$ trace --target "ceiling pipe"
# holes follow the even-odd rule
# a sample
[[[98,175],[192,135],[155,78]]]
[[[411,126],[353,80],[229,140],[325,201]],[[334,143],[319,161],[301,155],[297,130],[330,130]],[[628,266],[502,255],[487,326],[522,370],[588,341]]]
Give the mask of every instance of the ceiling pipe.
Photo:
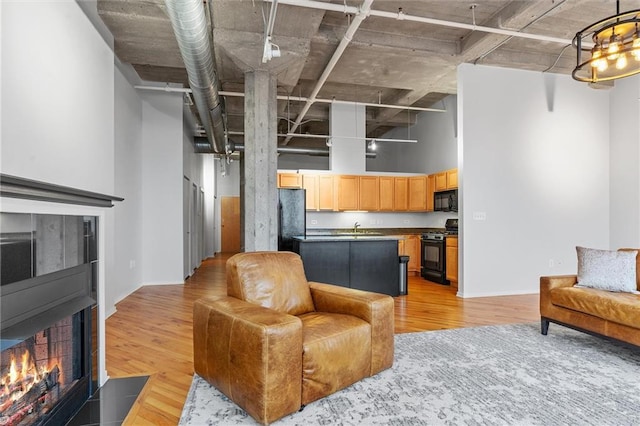
[[[329,147],[300,147],[278,146],[277,152],[281,154],[305,155],[316,156],[329,156]],[[237,144],[232,142],[231,147],[233,151],[244,152],[245,148],[244,144]],[[376,158],[377,154],[374,152],[366,152],[366,158]]]
[[[424,17],[409,15],[402,12],[389,12],[370,9],[369,16],[374,16],[407,21],[419,22],[434,25],[491,33],[515,37],[531,39],[562,44],[571,44],[573,40],[555,37],[504,29],[457,22]],[[357,7],[342,5],[335,3],[328,3],[312,0],[277,0],[282,4],[345,13],[358,13],[359,9]],[[264,0],[270,2],[274,0]]]
[[[215,73],[215,67],[205,12],[202,0],[164,0],[187,72],[195,103],[209,142],[209,148],[207,149],[201,145],[195,145],[197,152],[226,153],[228,144],[223,113],[223,107],[218,92],[219,81]]]
[[[392,109],[398,109],[416,111],[439,112],[446,112],[446,109],[423,107],[407,106],[387,104],[378,103],[358,102],[345,101],[334,99],[330,99],[316,98],[314,102],[319,103],[350,102],[367,107],[387,108]],[[142,90],[147,90],[171,92],[192,93],[192,89],[166,86],[135,85],[134,88]],[[277,100],[284,100],[296,102],[306,102],[309,98],[305,97],[282,95],[278,95]],[[219,96],[240,97],[245,97],[245,94],[241,92],[223,91],[218,91]]]
[[[408,106],[396,105],[377,103],[360,102],[342,101],[334,99],[330,99],[316,98],[314,102],[319,103],[324,103],[345,102],[354,103],[357,105],[362,105],[366,107],[372,107],[396,109],[435,112],[446,112],[446,109]],[[296,96],[278,95],[276,99],[298,102],[308,102],[310,98]],[[220,91],[219,94],[223,96],[238,97],[243,97],[246,95],[240,92]],[[156,90],[163,90],[161,87]]]
[[[352,21],[333,55],[328,63],[303,107],[289,132],[292,133],[299,127],[306,114],[315,101],[317,95],[323,86],[347,47],[351,41],[353,36],[361,24],[369,15],[373,0],[365,0],[359,8],[354,8],[355,15]],[[282,142],[286,146],[292,138],[288,137]],[[292,4],[288,2],[287,4]]]

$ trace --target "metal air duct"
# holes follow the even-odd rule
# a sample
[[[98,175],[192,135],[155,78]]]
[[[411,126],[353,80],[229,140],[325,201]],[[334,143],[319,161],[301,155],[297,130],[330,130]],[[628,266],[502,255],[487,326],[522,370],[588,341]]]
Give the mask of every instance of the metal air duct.
[[[164,0],[187,72],[194,100],[203,126],[207,135],[210,147],[207,149],[196,145],[196,151],[201,153],[206,152],[225,154],[228,143],[226,136],[222,102],[218,92],[218,81],[215,71],[215,67],[203,2],[199,0]]]

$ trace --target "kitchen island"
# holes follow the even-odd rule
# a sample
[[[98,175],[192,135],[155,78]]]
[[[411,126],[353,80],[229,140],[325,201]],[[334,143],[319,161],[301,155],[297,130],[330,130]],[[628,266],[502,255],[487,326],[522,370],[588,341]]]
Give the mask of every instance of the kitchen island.
[[[393,296],[399,296],[399,276],[398,237],[361,234],[359,235],[330,235],[299,237],[295,237],[293,243],[293,251],[301,256],[308,280],[386,294]]]

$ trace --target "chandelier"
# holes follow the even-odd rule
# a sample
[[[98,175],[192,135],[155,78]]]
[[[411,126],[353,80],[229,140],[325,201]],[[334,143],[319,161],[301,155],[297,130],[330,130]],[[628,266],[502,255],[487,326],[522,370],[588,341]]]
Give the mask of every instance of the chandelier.
[[[577,33],[572,42],[577,51],[577,65],[572,73],[574,80],[593,83],[618,79],[640,73],[640,9],[621,13],[619,9],[619,0],[616,0],[617,10],[616,15],[606,18],[587,27]]]

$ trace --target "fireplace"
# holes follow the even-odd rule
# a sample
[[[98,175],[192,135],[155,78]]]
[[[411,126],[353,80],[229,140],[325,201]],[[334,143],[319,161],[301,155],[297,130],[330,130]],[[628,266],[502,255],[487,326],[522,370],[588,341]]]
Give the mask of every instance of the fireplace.
[[[58,215],[0,212],[0,328],[0,425],[54,425],[65,424],[87,400],[97,387],[97,371],[93,365],[97,356],[97,342],[91,337],[96,335],[97,249],[97,217],[89,216]]]

